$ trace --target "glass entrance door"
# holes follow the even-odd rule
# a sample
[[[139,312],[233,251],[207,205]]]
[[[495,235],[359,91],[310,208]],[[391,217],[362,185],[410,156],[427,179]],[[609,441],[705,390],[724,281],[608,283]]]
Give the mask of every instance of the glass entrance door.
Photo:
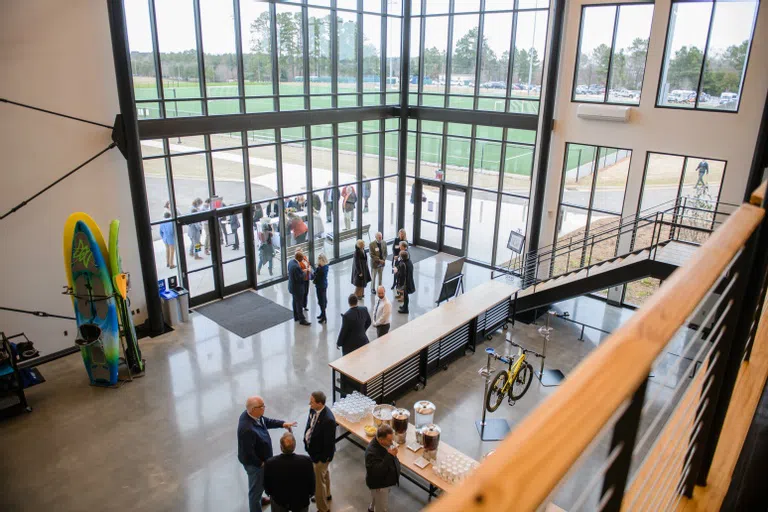
[[[252,236],[252,232],[246,235],[246,226],[244,220],[247,216],[244,210],[238,210],[227,213],[217,212],[216,219],[220,236],[219,240],[221,268],[221,296],[230,295],[249,287],[248,267],[246,249],[250,244],[245,241],[245,236]]]
[[[466,189],[462,187],[416,180],[415,197],[419,197],[420,192],[421,201],[416,204],[415,213],[418,221],[414,241],[418,245],[460,256],[464,255],[466,251],[465,237],[466,211]]]
[[[190,305],[193,306],[221,298],[249,287],[249,278],[246,252],[247,242],[244,236],[253,236],[244,229],[245,209],[222,211],[206,211],[178,221],[177,228],[178,245],[180,255],[182,284],[190,293]]]
[[[440,216],[441,190],[440,186],[433,186],[422,182],[421,187],[422,198],[419,227],[419,240],[417,244],[437,250],[439,250],[439,240],[438,240]]]
[[[466,201],[466,191],[462,188],[456,188],[444,186],[442,206],[443,204],[443,231],[442,242],[440,250],[454,255],[461,256],[465,254],[464,240],[466,211],[465,207]]]

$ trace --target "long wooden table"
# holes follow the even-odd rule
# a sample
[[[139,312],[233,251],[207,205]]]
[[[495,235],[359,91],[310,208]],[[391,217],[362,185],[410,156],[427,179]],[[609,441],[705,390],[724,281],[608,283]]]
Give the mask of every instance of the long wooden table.
[[[344,393],[356,389],[380,403],[389,401],[396,395],[419,383],[426,385],[428,375],[441,368],[446,368],[448,362],[469,349],[474,352],[477,341],[506,325],[513,316],[513,296],[519,289],[503,281],[492,280],[432,310],[345,356],[330,363],[332,370],[333,401],[338,391]],[[336,376],[337,371],[343,378],[344,389],[338,386]]]
[[[415,461],[425,453],[423,448],[417,452],[413,452],[406,446],[416,441],[415,426],[409,423],[406,438],[406,443],[398,446],[398,458],[401,464],[401,468],[406,468],[408,473],[403,472],[401,475],[427,492],[430,499],[437,496],[436,491],[450,492],[456,485],[444,480],[434,472],[432,463],[422,469],[415,465]],[[373,417],[369,415],[358,422],[354,423],[337,416],[336,421],[339,426],[347,431],[337,438],[337,442],[343,439],[347,439],[364,450],[373,438],[366,435],[364,429],[365,425],[373,425]],[[459,454],[472,459],[449,445],[441,438],[438,449],[438,457],[441,459],[453,454]],[[426,486],[421,482],[413,478],[411,474],[426,482]]]

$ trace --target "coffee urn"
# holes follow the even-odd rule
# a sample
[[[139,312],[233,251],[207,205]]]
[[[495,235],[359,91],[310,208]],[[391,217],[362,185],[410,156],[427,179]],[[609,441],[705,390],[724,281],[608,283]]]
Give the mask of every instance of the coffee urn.
[[[426,400],[422,400],[414,403],[414,423],[417,430],[426,425],[432,424],[434,423],[435,405],[431,402]]]
[[[439,426],[434,424],[429,424],[421,429],[421,432],[423,440],[424,452],[423,456],[424,458],[433,462],[437,460],[437,455],[440,438],[441,430]]]
[[[394,439],[399,444],[404,444],[406,440],[410,414],[408,410],[402,408],[398,408],[392,412],[392,427],[394,431]]]

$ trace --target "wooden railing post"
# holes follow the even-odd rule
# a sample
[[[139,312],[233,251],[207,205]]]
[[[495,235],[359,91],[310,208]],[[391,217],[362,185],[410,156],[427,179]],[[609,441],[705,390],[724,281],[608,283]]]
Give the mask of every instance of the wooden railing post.
[[[606,470],[601,491],[601,502],[605,501],[601,510],[611,512],[620,512],[632,460],[632,456],[639,428],[647,384],[647,378],[640,385],[633,395],[627,408],[618,420],[614,427],[608,456],[616,449],[620,450],[615,459]]]

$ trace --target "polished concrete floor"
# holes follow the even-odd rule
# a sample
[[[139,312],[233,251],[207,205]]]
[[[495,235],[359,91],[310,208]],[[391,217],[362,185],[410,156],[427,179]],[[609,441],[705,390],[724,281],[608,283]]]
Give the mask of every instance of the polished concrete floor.
[[[331,373],[327,363],[341,356],[334,343],[349,292],[350,260],[331,266],[328,323],[302,327],[290,321],[243,340],[195,312],[189,323],[168,334],[141,342],[148,369],[146,375],[117,389],[91,388],[77,354],[40,367],[48,382],[27,391],[33,412],[0,423],[1,454],[0,459],[0,510],[139,510],[246,511],[247,478],[236,457],[236,424],[247,397],[258,393],[266,399],[266,416],[305,423],[309,393],[319,388],[330,395]],[[478,460],[499,443],[481,441],[473,423],[482,415],[483,380],[477,372],[487,362],[483,351],[461,358],[430,379],[427,388],[409,393],[397,401],[409,409],[416,400],[429,399],[437,405],[436,422],[442,427],[445,441]],[[365,511],[368,502],[362,449],[342,440],[332,466],[333,511]],[[566,375],[599,343],[600,337],[586,333],[584,341],[578,341],[580,326],[564,322],[557,326],[547,349],[547,367],[560,368]],[[410,319],[433,308],[449,255],[439,254],[416,264],[418,292],[412,296]],[[513,408],[504,404],[492,417],[506,419],[512,427],[557,387],[544,388],[535,379],[529,391]],[[391,511],[415,511],[427,504],[426,493],[406,480],[391,495]],[[536,326],[518,323],[508,331],[523,345],[540,350],[542,341]],[[468,289],[488,281],[491,271],[469,264],[466,269],[466,285]],[[259,291],[262,295],[291,308],[285,283]],[[510,351],[501,331],[487,344],[503,352]],[[406,315],[393,314],[393,330],[407,322]],[[280,431],[273,431],[272,440],[277,451]],[[318,315],[316,304],[310,306],[309,318]],[[372,297],[367,292],[365,299],[370,308]],[[392,280],[387,269],[384,282]]]

